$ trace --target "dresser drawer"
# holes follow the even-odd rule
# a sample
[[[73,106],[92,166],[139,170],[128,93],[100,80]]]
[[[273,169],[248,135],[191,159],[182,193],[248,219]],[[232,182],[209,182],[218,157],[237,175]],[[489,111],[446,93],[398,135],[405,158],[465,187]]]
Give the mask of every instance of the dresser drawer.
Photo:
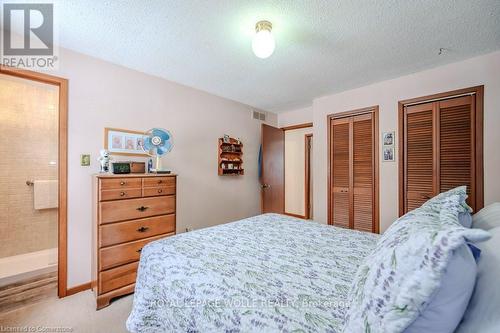
[[[99,262],[99,271],[106,270],[118,266],[126,264],[139,260],[140,256],[140,252],[143,246],[152,241],[160,239],[170,235],[160,235],[158,236],[152,237],[145,239],[105,248],[99,250],[100,259]]]
[[[142,196],[142,192],[141,188],[134,188],[136,189],[128,188],[122,188],[124,189],[102,190],[100,193],[100,201],[118,200],[123,199],[138,198]]]
[[[167,215],[117,223],[107,224],[100,226],[100,247],[104,247],[145,238],[167,233],[175,232],[175,214]]]
[[[146,177],[144,178],[143,179],[143,186],[146,187],[171,186],[175,187],[176,179],[175,177]]]
[[[143,196],[145,197],[156,196],[167,195],[171,195],[175,194],[176,191],[175,186],[171,186],[151,187],[144,187],[143,190]]]
[[[141,188],[142,182],[142,178],[113,178],[107,179],[105,178],[100,180],[100,189],[103,190],[111,189],[134,188]]]
[[[99,287],[98,285],[99,294],[106,293],[113,290],[130,284],[135,283],[136,278],[137,274],[137,270],[139,262],[138,261],[111,269],[99,273]]]
[[[157,197],[134,199],[113,201],[99,202],[100,220],[100,224],[143,218],[153,216],[170,214],[175,212],[175,196],[164,196],[160,197]]]

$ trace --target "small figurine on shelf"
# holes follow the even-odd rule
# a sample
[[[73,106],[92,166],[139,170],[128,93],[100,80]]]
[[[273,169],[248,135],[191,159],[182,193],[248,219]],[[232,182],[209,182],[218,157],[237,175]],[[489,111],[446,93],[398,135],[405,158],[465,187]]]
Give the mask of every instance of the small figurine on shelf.
[[[148,161],[148,165],[147,172],[149,173],[153,172],[151,171],[153,168],[153,162],[151,158],[149,158]]]
[[[105,173],[109,172],[109,164],[111,159],[109,155],[109,151],[105,149],[101,149],[100,152],[100,156],[98,159],[98,160],[100,163],[100,171],[101,173]]]

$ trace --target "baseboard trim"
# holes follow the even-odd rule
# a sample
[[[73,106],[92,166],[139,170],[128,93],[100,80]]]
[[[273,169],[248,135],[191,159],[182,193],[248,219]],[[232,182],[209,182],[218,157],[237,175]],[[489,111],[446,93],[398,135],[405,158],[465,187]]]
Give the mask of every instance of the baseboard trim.
[[[284,214],[290,216],[302,219],[306,219],[306,217],[301,215],[290,213],[285,212]]]
[[[88,282],[71,288],[68,288],[66,291],[66,296],[70,296],[75,294],[86,290],[91,289],[91,282]]]

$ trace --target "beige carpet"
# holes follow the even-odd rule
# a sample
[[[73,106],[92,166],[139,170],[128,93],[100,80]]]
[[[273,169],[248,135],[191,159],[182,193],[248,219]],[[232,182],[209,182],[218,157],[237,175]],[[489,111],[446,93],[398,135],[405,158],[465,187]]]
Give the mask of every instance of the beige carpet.
[[[29,305],[10,312],[0,314],[0,331],[15,332],[8,327],[30,326],[33,327],[65,327],[73,329],[66,332],[89,333],[112,333],[127,332],[125,325],[126,320],[131,310],[133,296],[131,295],[115,300],[107,307],[98,311],[95,308],[95,299],[91,291],[86,291],[61,299],[59,299],[55,296],[41,302]]]

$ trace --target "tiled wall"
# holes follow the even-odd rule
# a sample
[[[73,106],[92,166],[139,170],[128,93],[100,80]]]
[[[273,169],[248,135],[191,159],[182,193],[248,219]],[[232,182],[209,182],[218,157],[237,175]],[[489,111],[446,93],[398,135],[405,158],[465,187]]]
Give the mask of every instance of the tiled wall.
[[[51,248],[57,247],[57,209],[39,210],[33,210],[33,187],[25,185],[27,180],[52,180],[57,179],[58,129],[58,91],[57,87],[0,74],[0,258]]]

